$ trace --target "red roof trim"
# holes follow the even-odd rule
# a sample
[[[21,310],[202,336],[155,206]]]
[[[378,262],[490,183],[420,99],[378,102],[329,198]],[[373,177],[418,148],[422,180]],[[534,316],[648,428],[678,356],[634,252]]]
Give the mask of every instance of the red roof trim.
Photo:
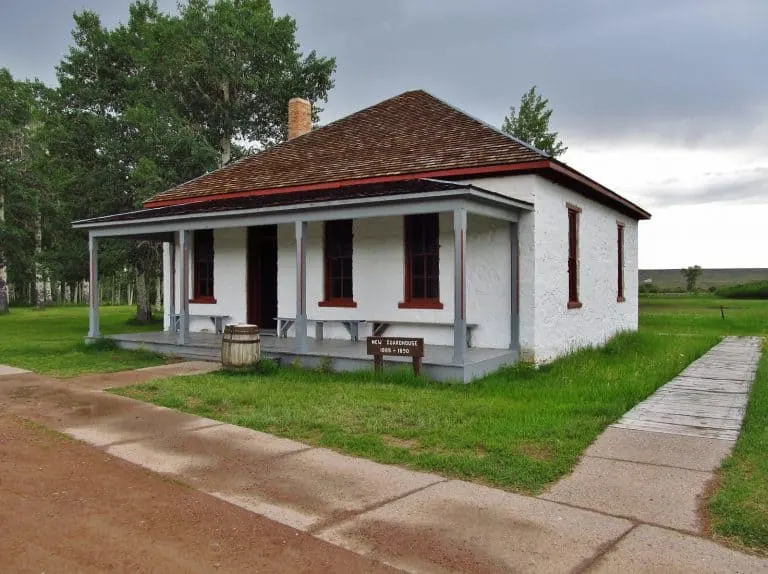
[[[588,177],[573,169],[568,166],[557,161],[550,161],[548,167],[555,172],[563,175],[574,181],[579,183],[596,191],[607,199],[620,204],[638,215],[640,219],[650,219],[650,214],[638,206]]]
[[[423,172],[334,181],[264,189],[250,190],[203,196],[144,202],[144,208],[152,208],[228,199],[272,195],[295,192],[329,190],[354,185],[395,182],[422,178],[459,177],[517,172],[528,172],[549,170],[595,191],[606,200],[621,205],[639,219],[650,219],[650,214],[638,206],[584,175],[560,162],[547,159],[520,163],[474,167],[446,169]]]
[[[425,172],[363,178],[308,184],[267,189],[241,191],[212,195],[144,202],[144,208],[152,208],[193,203],[204,201],[269,195],[294,192],[332,189],[352,185],[393,182],[423,178],[450,177],[521,171],[531,171],[550,167],[550,163],[547,159],[539,161],[478,167],[448,169]]]

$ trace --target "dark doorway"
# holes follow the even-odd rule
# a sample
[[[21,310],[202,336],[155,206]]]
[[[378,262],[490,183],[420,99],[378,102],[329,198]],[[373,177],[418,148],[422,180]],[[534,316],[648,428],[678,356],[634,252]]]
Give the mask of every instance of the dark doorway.
[[[277,226],[248,227],[247,268],[247,319],[249,323],[257,325],[262,329],[276,329],[277,305]]]

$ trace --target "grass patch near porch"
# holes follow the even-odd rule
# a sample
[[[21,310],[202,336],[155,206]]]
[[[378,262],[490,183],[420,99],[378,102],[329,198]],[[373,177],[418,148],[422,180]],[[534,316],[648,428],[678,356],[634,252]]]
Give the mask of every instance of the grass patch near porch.
[[[725,460],[720,471],[720,488],[709,501],[710,525],[714,535],[722,537],[735,546],[749,548],[768,556],[768,346],[765,345],[756,379],[753,386],[741,434],[732,455]]]
[[[719,341],[715,336],[676,336],[641,332],[619,335],[602,348],[582,350],[538,369],[523,364],[504,370],[469,385],[448,385],[417,379],[408,374],[325,373],[283,368],[274,373],[235,375],[220,373],[169,379],[113,390],[119,394],[386,463],[397,464],[528,493],[536,492],[571,470],[583,450],[609,425]]]
[[[130,351],[117,349],[105,343],[94,348],[85,345],[83,341],[88,331],[88,308],[83,306],[53,306],[42,311],[13,307],[10,314],[0,316],[0,363],[41,373],[59,376],[72,376],[83,373],[108,372],[152,366],[164,363],[165,358],[147,351]],[[130,324],[130,320],[135,316],[135,307],[100,307],[100,322],[102,333],[107,334],[161,330],[162,324],[141,325]]]

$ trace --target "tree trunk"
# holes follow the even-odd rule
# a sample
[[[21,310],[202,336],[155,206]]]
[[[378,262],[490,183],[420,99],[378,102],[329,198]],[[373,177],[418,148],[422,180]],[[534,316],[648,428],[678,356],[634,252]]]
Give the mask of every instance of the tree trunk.
[[[42,256],[42,222],[41,214],[38,212],[35,219],[35,261],[34,265],[35,271],[35,306],[37,310],[43,310],[45,306],[45,282],[43,277],[43,273],[41,260]]]
[[[219,167],[222,167],[228,164],[231,159],[231,142],[230,138],[226,135],[222,135],[220,140],[221,154],[220,158]]]
[[[163,305],[163,285],[161,277],[157,277],[155,282],[156,292],[155,309],[160,310]]]
[[[231,129],[226,121],[223,130],[223,132],[220,138],[220,156],[219,167],[223,167],[229,163],[231,159]],[[224,112],[228,117],[230,114],[230,88],[228,80],[224,80],[221,85]]]
[[[145,272],[141,271],[137,272],[136,281],[136,318],[139,323],[146,324],[151,322],[152,318],[152,308],[149,299]]]
[[[2,249],[2,245],[0,245],[0,314],[5,314],[9,312],[9,295],[7,283],[7,270],[4,251]],[[5,220],[4,201],[4,194],[0,190],[0,226],[2,226]]]

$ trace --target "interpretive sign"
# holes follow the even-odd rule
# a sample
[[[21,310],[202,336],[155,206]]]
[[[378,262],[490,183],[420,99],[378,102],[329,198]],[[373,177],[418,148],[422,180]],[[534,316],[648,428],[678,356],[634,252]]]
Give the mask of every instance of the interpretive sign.
[[[413,360],[414,373],[419,376],[421,368],[421,360],[424,355],[424,342],[423,338],[390,337],[367,337],[367,353],[374,356],[374,364],[375,370],[379,371],[383,369],[383,356],[394,356],[411,357]]]

